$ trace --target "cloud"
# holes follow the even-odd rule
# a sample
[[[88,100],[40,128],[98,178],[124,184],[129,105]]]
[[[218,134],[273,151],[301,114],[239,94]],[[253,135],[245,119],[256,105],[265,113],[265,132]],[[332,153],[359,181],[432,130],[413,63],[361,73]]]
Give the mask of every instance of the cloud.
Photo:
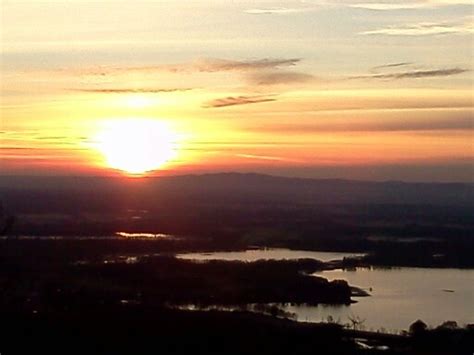
[[[399,26],[391,26],[389,27],[361,32],[358,34],[365,35],[379,35],[402,36],[424,36],[431,35],[454,34],[469,34],[474,33],[474,25],[472,20],[464,22],[452,23],[439,23],[425,22]]]
[[[378,11],[405,10],[428,8],[440,7],[444,6],[467,5],[472,5],[472,0],[418,0],[420,1],[413,0],[409,1],[403,0],[405,1],[381,1],[377,2],[349,3],[348,6],[354,8]]]
[[[165,73],[184,75],[190,75],[202,73],[215,74],[231,72],[236,74],[236,78],[246,81],[253,85],[271,85],[309,82],[314,79],[313,75],[291,71],[288,68],[295,66],[300,62],[302,58],[266,58],[247,60],[234,60],[215,58],[206,58],[188,62],[173,64],[163,64],[147,66],[123,67],[106,66],[102,67],[76,69],[76,75],[82,75],[85,79],[83,88],[79,87],[70,89],[75,91],[108,94],[145,93],[163,93],[193,90],[193,88],[186,87],[182,88],[178,87],[164,88],[106,87],[113,84],[114,76],[136,74],[141,76]],[[69,73],[72,71],[65,69],[59,69],[63,72]],[[95,86],[87,86],[91,83]]]
[[[260,160],[273,161],[277,161],[296,162],[302,162],[299,160],[293,159],[275,156],[258,155],[250,154],[236,154],[237,157],[241,157],[243,158]]]
[[[54,140],[52,141],[59,140],[66,140],[71,138],[72,137],[62,136],[39,136],[34,138],[34,139],[39,140]]]
[[[253,73],[247,77],[253,84],[258,85],[273,85],[284,84],[301,83],[308,82],[314,79],[313,75],[303,73],[286,71],[275,71],[271,72],[263,72]]]
[[[349,0],[303,0],[298,3],[300,6],[286,7],[262,7],[252,8],[244,10],[245,13],[255,15],[285,15],[313,11],[330,7],[346,7],[374,11],[414,10],[428,8],[434,8],[446,6],[468,5],[472,5],[472,0],[387,0],[371,1]]]
[[[210,101],[203,106],[209,108],[217,108],[230,106],[250,104],[260,103],[267,102],[276,101],[276,99],[268,96],[257,95],[253,96],[231,96],[217,99]]]
[[[239,72],[246,72],[260,70],[275,70],[280,68],[293,66],[300,62],[301,58],[290,58],[286,59],[280,58],[267,58],[251,60],[232,60],[216,58],[205,58],[185,63],[155,65],[149,66],[127,67],[99,67],[79,70],[79,74],[86,75],[103,76],[133,72],[143,72],[147,73],[160,72],[183,73],[188,73],[201,72],[205,73],[226,72],[232,71]],[[62,71],[70,72],[70,69],[63,69]]]
[[[94,88],[92,89],[72,89],[70,90],[81,92],[95,93],[112,94],[131,94],[142,93],[144,94],[163,93],[181,92],[193,90],[193,88],[161,88],[155,89],[141,88],[137,89],[127,88],[121,89],[123,88]]]
[[[258,15],[279,14],[289,14],[302,12],[308,10],[308,8],[295,8],[275,7],[271,7],[269,8],[254,8],[245,10],[244,12],[248,14]]]
[[[351,77],[350,79],[395,79],[393,80],[402,79],[416,79],[420,78],[441,77],[456,75],[467,72],[470,70],[456,67],[454,68],[439,69],[429,70],[416,70],[400,72],[375,74]]]
[[[346,122],[319,122],[299,124],[286,124],[270,125],[251,127],[246,128],[260,132],[294,134],[298,135],[305,134],[312,134],[320,132],[390,132],[413,131],[433,131],[456,130],[474,130],[474,118],[466,115],[460,117],[425,120],[402,119],[396,120],[389,120],[385,121],[381,120],[373,121],[369,120],[359,121],[355,120],[350,125]]]
[[[378,3],[360,3],[349,5],[349,7],[369,10],[384,11],[394,10],[417,9],[427,7],[427,2],[409,2],[411,3],[403,2],[399,3],[395,2],[387,3],[380,2]]]
[[[35,148],[27,147],[9,146],[0,146],[0,150],[10,151],[13,150],[26,150],[33,151],[37,149]]]
[[[246,61],[236,61],[217,59],[208,59],[199,61],[194,64],[194,68],[201,72],[211,72],[234,71],[242,72],[249,82],[255,85],[270,85],[309,82],[314,77],[308,74],[283,70],[282,67],[294,66],[302,60],[300,58],[280,59],[269,59],[265,59]]]
[[[401,62],[397,63],[393,63],[382,65],[376,66],[371,68],[371,71],[375,71],[389,69],[404,66],[408,66],[414,64],[411,62]]]
[[[211,58],[198,60],[190,65],[191,70],[202,72],[210,72],[233,71],[249,71],[265,69],[276,69],[280,67],[293,66],[297,64],[301,60],[300,58],[280,59],[271,59],[267,58],[256,60],[239,61]],[[170,70],[174,70],[172,66]]]

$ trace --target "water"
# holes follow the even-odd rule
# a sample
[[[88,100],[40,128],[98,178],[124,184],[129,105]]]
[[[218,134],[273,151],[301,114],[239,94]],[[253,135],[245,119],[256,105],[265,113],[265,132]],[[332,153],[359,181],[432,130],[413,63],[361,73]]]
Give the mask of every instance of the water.
[[[178,237],[173,235],[160,233],[146,233],[142,232],[138,233],[132,233],[119,231],[114,234],[116,235],[100,236],[71,236],[51,235],[41,236],[31,235],[9,236],[0,236],[0,240],[14,239],[17,240],[111,240],[134,239],[150,240],[165,239],[181,239]]]
[[[287,260],[310,259],[319,260],[325,262],[342,259],[345,257],[356,256],[361,256],[364,254],[350,253],[329,252],[309,251],[293,250],[287,249],[270,248],[266,249],[261,249],[238,251],[215,252],[205,253],[192,253],[178,254],[177,257],[182,259],[203,261],[210,260],[241,261],[250,262],[260,260]]]
[[[335,270],[319,272],[314,275],[322,276],[330,280],[339,279],[347,280],[350,285],[357,286],[369,292],[371,297],[354,298],[359,302],[348,306],[330,306],[326,305],[312,306],[285,306],[281,308],[296,314],[297,320],[302,321],[317,322],[327,320],[328,316],[347,324],[350,317],[356,316],[364,320],[365,328],[375,330],[383,328],[393,331],[405,330],[409,328],[410,324],[419,319],[431,326],[436,326],[447,320],[454,320],[460,325],[474,323],[474,270],[409,268],[377,269],[359,268],[354,271]]]
[[[403,268],[381,269],[358,268],[353,271],[335,270],[318,272],[314,274],[331,280],[338,279],[344,279],[351,285],[359,287],[369,292],[372,296],[353,298],[359,302],[346,306],[319,305],[315,306],[296,306],[286,305],[280,308],[286,311],[296,314],[296,319],[300,321],[318,322],[327,320],[329,316],[343,323],[349,323],[349,317],[358,317],[365,320],[363,324],[366,329],[378,330],[383,328],[389,331],[396,332],[408,329],[411,324],[419,318],[431,326],[436,326],[448,320],[456,321],[460,325],[474,323],[474,270],[421,268]],[[325,262],[350,256],[359,256],[363,254],[289,250],[287,249],[258,249],[234,252],[190,253],[177,255],[181,258],[195,260],[226,260],[253,261],[265,259],[273,259],[277,260],[306,258],[317,259]]]
[[[474,270],[421,268],[403,268],[381,269],[358,268],[353,271],[337,270],[323,271],[314,274],[331,280],[344,279],[351,285],[367,290],[372,296],[353,298],[359,302],[348,306],[317,305],[319,306],[289,305],[281,306],[282,310],[295,314],[298,321],[318,322],[327,320],[329,316],[334,320],[343,323],[349,323],[349,317],[358,317],[365,320],[364,325],[366,329],[378,330],[383,328],[390,331],[407,330],[411,324],[419,318],[432,327],[448,320],[456,321],[460,325],[474,323]],[[256,249],[241,251],[179,254],[177,257],[190,260],[236,260],[249,262],[266,259],[283,260],[294,260],[306,258],[315,259],[325,262],[364,254],[289,250],[290,249]],[[121,239],[128,238],[149,239],[174,238],[175,236],[159,234],[128,234],[118,233],[114,236],[104,237],[80,237],[75,239]],[[136,263],[140,257],[124,255],[103,262],[115,262]],[[22,236],[18,239],[70,239],[70,237],[55,236],[51,237]]]

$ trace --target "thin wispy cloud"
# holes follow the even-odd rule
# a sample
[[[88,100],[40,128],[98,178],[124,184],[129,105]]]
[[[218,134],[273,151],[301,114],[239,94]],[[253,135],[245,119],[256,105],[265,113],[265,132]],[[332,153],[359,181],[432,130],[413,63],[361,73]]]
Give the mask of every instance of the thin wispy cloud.
[[[303,83],[308,82],[314,79],[312,75],[304,73],[285,71],[276,71],[272,72],[262,72],[254,73],[248,76],[249,81],[256,85],[273,85],[286,84]]]
[[[321,132],[391,132],[414,131],[431,131],[458,130],[469,131],[474,130],[474,118],[468,116],[460,117],[425,120],[404,119],[385,121],[381,120],[375,121],[355,122],[352,124],[333,122],[330,124],[318,122],[311,124],[306,123],[302,124],[290,124],[266,125],[263,129],[261,126],[255,127],[247,127],[247,129],[259,132],[263,130],[268,133],[282,133],[295,135],[308,134],[313,134]]]
[[[396,68],[404,66],[408,66],[414,64],[411,62],[400,62],[398,63],[393,63],[382,65],[376,66],[371,68],[371,71],[378,71],[387,69]]]
[[[248,154],[236,154],[235,156],[248,159],[263,160],[270,161],[289,162],[302,162],[299,160],[275,156],[260,155]]]
[[[300,62],[302,58],[266,58],[250,60],[234,60],[215,58],[204,58],[184,63],[134,66],[117,67],[115,66],[105,66],[94,68],[79,69],[76,74],[84,75],[104,76],[135,72],[142,73],[164,72],[179,73],[198,73],[237,72],[247,72],[259,70],[276,70],[280,68],[294,66]],[[70,72],[70,69],[61,69],[60,72]]]
[[[388,3],[381,2],[377,3],[364,3],[352,4],[348,7],[370,10],[381,11],[398,10],[417,9],[426,7],[431,5],[425,2],[418,2],[402,3],[392,2]]]
[[[238,71],[248,71],[264,69],[274,69],[282,67],[294,66],[302,59],[298,58],[291,58],[287,59],[275,58],[267,58],[252,60],[232,60],[216,58],[203,58],[187,63],[173,64],[143,67],[127,68],[122,68],[129,71],[137,70],[138,71],[158,71],[181,72],[206,72],[211,73],[215,72]]]
[[[70,89],[70,90],[78,92],[96,93],[109,94],[147,94],[164,93],[183,92],[193,90],[193,88],[159,88],[155,89],[141,88],[137,89],[133,88],[94,88],[90,89]]]
[[[268,8],[254,8],[245,10],[244,12],[248,14],[259,15],[263,15],[280,14],[278,15],[286,14],[290,14],[303,12],[304,11],[309,9],[307,8],[297,8],[275,7],[270,7]]]
[[[37,149],[34,148],[25,147],[11,146],[0,146],[0,150],[5,151],[23,150],[28,150],[32,151]]]
[[[365,35],[379,35],[402,36],[423,36],[432,35],[455,34],[470,34],[474,33],[474,25],[473,21],[464,21],[466,22],[450,23],[440,23],[426,22],[397,26],[391,26],[383,28],[361,32],[358,34]]]
[[[246,60],[237,60],[214,58],[207,58],[176,64],[167,64],[121,67],[116,66],[89,68],[77,68],[72,74],[89,79],[83,83],[95,85],[68,89],[68,90],[93,93],[114,94],[141,93],[145,94],[187,91],[195,89],[191,87],[165,87],[161,88],[145,87],[106,87],[114,82],[116,76],[120,76],[134,74],[143,76],[164,73],[181,75],[205,73],[210,75],[231,72],[236,74],[236,78],[256,86],[288,85],[313,81],[314,77],[310,74],[288,70],[295,66],[303,59],[299,58],[266,58]],[[61,72],[72,73],[61,68]]]
[[[203,105],[203,107],[208,108],[219,108],[238,105],[254,104],[259,103],[269,102],[276,101],[275,97],[268,96],[256,95],[254,96],[231,96],[223,98],[212,100]]]
[[[34,138],[34,139],[41,140],[55,141],[60,140],[64,140],[71,139],[71,137],[63,136],[39,136]],[[77,141],[78,139],[74,137]]]
[[[358,76],[354,76],[349,79],[395,79],[393,80],[402,79],[414,79],[423,78],[444,77],[456,75],[464,73],[470,70],[462,68],[454,67],[456,68],[435,69],[429,70],[415,70],[400,72],[382,73],[366,75]]]
[[[275,69],[281,67],[293,66],[300,62],[300,58],[281,59],[277,59],[263,58],[265,59],[242,61],[220,59],[204,59],[196,62],[191,66],[198,71],[205,72],[232,71],[243,71],[267,69]]]
[[[473,5],[471,0],[392,0],[368,1],[346,0],[304,0],[297,3],[293,3],[291,7],[257,7],[244,10],[245,13],[255,15],[288,15],[298,13],[313,11],[330,7],[346,7],[365,10],[376,11],[389,11],[412,10],[450,6],[469,5]]]
[[[349,3],[348,6],[354,8],[378,11],[405,10],[418,9],[439,7],[446,6],[468,5],[472,5],[472,1],[468,0],[427,0],[415,1],[417,0],[408,1],[387,1],[371,2]]]

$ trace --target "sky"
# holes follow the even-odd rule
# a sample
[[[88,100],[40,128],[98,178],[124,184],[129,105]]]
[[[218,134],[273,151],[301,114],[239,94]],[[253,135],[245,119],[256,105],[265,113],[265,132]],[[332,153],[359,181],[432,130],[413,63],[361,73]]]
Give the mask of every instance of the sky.
[[[38,175],[151,176],[222,172],[226,171],[266,173],[285,176],[378,180],[474,182],[473,105],[474,6],[467,0],[383,0],[189,1],[84,1],[0,1],[1,66],[0,129],[0,175]]]

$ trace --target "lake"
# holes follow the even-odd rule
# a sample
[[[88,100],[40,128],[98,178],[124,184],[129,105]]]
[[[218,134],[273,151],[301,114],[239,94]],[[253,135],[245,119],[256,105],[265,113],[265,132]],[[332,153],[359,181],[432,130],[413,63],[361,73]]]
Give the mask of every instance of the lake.
[[[296,313],[298,320],[314,322],[325,320],[329,316],[344,323],[348,322],[348,317],[357,316],[365,320],[366,329],[379,329],[383,327],[389,330],[397,330],[408,329],[409,325],[419,318],[431,326],[435,326],[447,320],[454,320],[460,325],[474,322],[474,270],[448,269],[410,268],[377,269],[373,268],[358,268],[354,271],[336,270],[319,272],[314,275],[325,277],[330,280],[345,279],[350,285],[359,287],[369,292],[372,296],[355,298],[358,302],[349,306],[334,306],[320,305],[315,307],[307,306],[286,306],[282,308],[287,311]]]
[[[419,319],[431,326],[436,326],[447,320],[454,320],[460,325],[474,323],[474,270],[422,268],[358,268],[352,271],[340,270],[323,271],[314,274],[331,280],[340,279],[346,280],[350,285],[359,287],[370,293],[371,297],[354,297],[358,302],[348,306],[333,306],[329,305],[307,306],[302,305],[296,306],[287,305],[280,307],[284,310],[295,313],[298,321],[318,322],[327,320],[329,316],[343,323],[349,323],[349,317],[356,316],[364,320],[365,329],[384,329],[395,332],[408,329],[411,323]],[[284,249],[259,249],[234,252],[193,253],[177,255],[181,258],[196,260],[227,260],[254,261],[264,259],[294,259],[309,258],[328,261],[350,256],[357,256],[362,254],[307,251],[300,251]]]
[[[113,235],[97,236],[92,235],[88,236],[75,236],[47,235],[43,236],[31,235],[7,236],[0,236],[0,240],[14,239],[19,240],[117,240],[126,239],[147,240],[168,239],[172,239],[176,240],[181,238],[174,235],[169,234],[157,233],[144,233],[146,232],[135,233],[119,231]]]
[[[362,256],[365,254],[333,252],[307,251],[285,249],[281,248],[267,248],[265,249],[254,249],[239,251],[211,252],[207,253],[188,253],[175,255],[177,257],[182,259],[203,261],[210,260],[243,261],[250,262],[260,260],[287,260],[310,259],[319,260],[325,262],[342,259],[345,257],[356,256]]]

